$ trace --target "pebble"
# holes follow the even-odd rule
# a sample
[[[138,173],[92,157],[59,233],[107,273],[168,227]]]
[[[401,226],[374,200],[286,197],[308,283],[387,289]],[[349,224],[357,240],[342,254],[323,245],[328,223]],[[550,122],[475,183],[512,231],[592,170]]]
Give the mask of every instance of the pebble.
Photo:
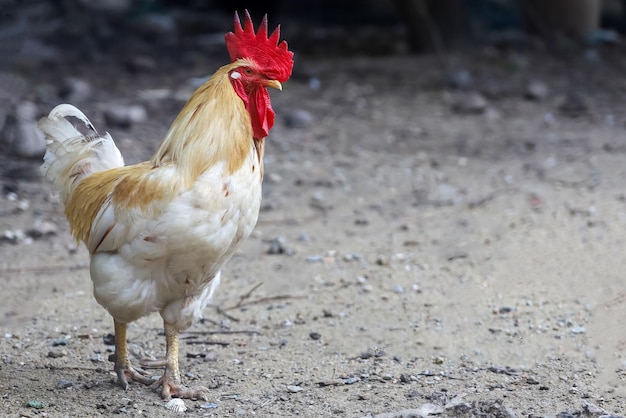
[[[91,361],[95,363],[100,363],[104,362],[103,356],[101,354],[97,353],[90,355],[90,361]]]
[[[14,245],[25,241],[26,237],[24,231],[18,229],[16,230],[5,230],[0,236],[0,242],[6,242]]]
[[[311,332],[309,335],[309,337],[313,340],[319,340],[321,338],[321,334],[317,332]]]
[[[449,86],[453,88],[462,90],[470,88],[474,82],[473,77],[470,71],[465,69],[458,70],[452,71],[446,74],[446,81]]]
[[[3,132],[6,137],[6,141],[11,145],[10,149],[12,154],[24,158],[42,158],[45,152],[46,146],[46,142],[43,132],[38,128],[37,123],[38,110],[36,105],[32,102],[23,102],[17,105],[13,118],[8,119]]]
[[[57,229],[56,225],[50,222],[37,220],[34,224],[32,228],[31,228],[26,231],[26,235],[34,239],[42,238],[48,236],[57,235]]]
[[[587,112],[588,106],[584,97],[580,93],[574,92],[568,92],[561,102],[559,106],[559,111],[563,114],[570,117],[576,117],[581,115]]]
[[[525,97],[531,100],[542,101],[548,97],[550,92],[548,87],[544,82],[534,80],[529,82],[526,87]]]
[[[570,333],[575,334],[581,334],[586,332],[585,327],[581,326],[574,326],[570,328]]]
[[[58,338],[53,340],[52,345],[53,347],[60,346],[66,346],[69,344],[69,340],[66,338]]]
[[[138,105],[112,105],[104,110],[104,117],[107,123],[113,126],[124,128],[129,128],[132,124],[144,122],[147,118],[147,112],[144,106]]]
[[[301,387],[296,385],[288,385],[286,388],[289,393],[298,393],[304,391],[304,388]]]
[[[64,350],[50,350],[47,355],[48,358],[61,358],[67,355],[68,354],[66,350],[62,349]]]
[[[115,338],[114,334],[109,333],[104,336],[103,337],[103,343],[106,345],[114,345],[115,343]]]
[[[287,112],[284,117],[284,121],[285,125],[289,128],[304,128],[309,126],[314,123],[315,119],[312,113],[308,111],[301,109],[296,109],[289,112]]]
[[[389,257],[385,256],[379,256],[376,260],[376,264],[380,266],[388,266],[390,263],[390,261]]]
[[[350,378],[343,379],[344,384],[349,385],[359,382],[361,379],[358,377],[348,377]]]
[[[57,381],[57,387],[61,389],[66,389],[71,387],[74,385],[72,381],[68,380],[62,380],[64,379]]]
[[[90,98],[92,93],[91,86],[87,81],[79,78],[67,77],[62,82],[61,87],[59,91],[59,96],[63,99],[70,102],[80,102],[85,101]]]
[[[454,112],[461,114],[480,114],[485,112],[488,106],[488,101],[479,93],[473,92],[456,95],[451,102],[451,107]]]
[[[281,237],[273,238],[269,243],[269,247],[266,254],[274,255],[283,254],[287,255],[291,255],[295,254],[295,250],[287,247],[286,248],[285,239]]]
[[[143,72],[151,72],[157,69],[158,65],[156,61],[151,57],[144,55],[137,55],[130,58],[126,61],[126,65],[129,70],[136,73]]]
[[[312,91],[316,91],[320,89],[321,87],[321,82],[318,78],[314,77],[311,77],[308,83],[309,87]]]
[[[17,102],[21,100],[24,95],[28,90],[28,84],[25,79],[15,74],[3,72],[0,72],[0,103],[3,105],[0,105],[0,130],[3,129],[6,118],[13,106],[15,106]],[[5,140],[0,137],[0,141]]]
[[[38,409],[42,409],[45,408],[46,405],[42,402],[37,400],[28,400],[25,405],[30,408]]]
[[[178,28],[175,20],[172,15],[163,13],[146,13],[136,19],[133,25],[134,30],[144,35],[153,36],[176,36]]]

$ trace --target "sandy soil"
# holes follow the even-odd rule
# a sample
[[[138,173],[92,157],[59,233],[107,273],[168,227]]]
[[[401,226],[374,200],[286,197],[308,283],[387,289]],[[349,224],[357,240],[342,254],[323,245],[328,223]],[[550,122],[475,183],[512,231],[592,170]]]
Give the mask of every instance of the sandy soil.
[[[450,61],[450,68],[468,69],[474,76],[473,88],[489,98],[486,110],[455,112],[454,105],[464,93],[447,86],[441,61],[435,58],[390,58],[323,61],[309,60],[272,100],[279,119],[267,143],[264,205],[256,232],[226,267],[214,305],[206,308],[205,321],[188,330],[181,348],[181,364],[187,383],[213,386],[210,402],[186,401],[190,416],[346,416],[555,417],[621,415],[625,409],[623,359],[626,286],[624,248],[626,237],[626,141],[623,90],[623,53],[605,51],[591,65],[581,54],[559,61],[543,56],[491,52]],[[14,241],[5,232],[0,247],[0,354],[0,415],[74,417],[121,415],[158,417],[171,415],[156,392],[136,384],[124,392],[116,384],[109,357],[112,320],[91,296],[87,252],[73,243],[61,210],[42,179],[14,179],[15,168],[28,171],[38,163],[1,158],[5,168],[0,210],[0,230],[19,232]],[[144,100],[137,90],[182,87],[185,79],[203,74],[199,69],[144,76],[86,68],[72,69],[94,84],[92,99],[78,104],[101,130],[109,129],[130,163],[149,157],[182,102],[174,98]],[[164,355],[164,341],[158,314],[129,326],[132,359]],[[143,103],[150,119],[124,130],[104,126],[102,108],[113,103]],[[543,81],[551,90],[543,101],[530,101],[523,97],[527,81]],[[288,127],[284,118],[296,108],[310,113],[314,123],[301,127]],[[572,95],[586,106],[576,118],[558,110],[562,102]],[[320,89],[309,89],[309,76],[319,79]]]

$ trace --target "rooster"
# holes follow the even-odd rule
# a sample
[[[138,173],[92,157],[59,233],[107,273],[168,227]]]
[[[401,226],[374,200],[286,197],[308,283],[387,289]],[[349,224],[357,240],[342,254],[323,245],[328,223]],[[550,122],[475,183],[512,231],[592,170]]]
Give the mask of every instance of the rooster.
[[[161,388],[161,397],[168,402],[172,398],[207,399],[208,388],[188,388],[182,384],[178,362],[179,334],[197,320],[218,286],[221,270],[236,249],[252,232],[259,214],[263,173],[264,141],[275,121],[267,87],[282,89],[281,83],[289,79],[293,65],[293,54],[284,40],[279,43],[280,26],[268,36],[267,15],[262,21],[256,34],[250,16],[246,10],[243,28],[236,12],[233,32],[226,33],[225,42],[232,62],[220,68],[189,99],[170,127],[155,154],[149,161],[127,166],[109,134],[99,135],[85,115],[71,104],[60,104],[38,123],[48,142],[42,170],[58,193],[74,238],[85,243],[90,255],[90,272],[95,299],[113,316],[115,336],[114,370],[121,386],[126,390],[130,380]],[[166,368],[161,378],[155,381],[129,361],[126,338],[127,324],[154,312],[159,312],[163,320],[166,340],[166,357],[160,364]],[[65,117],[76,117],[93,133],[84,135]]]

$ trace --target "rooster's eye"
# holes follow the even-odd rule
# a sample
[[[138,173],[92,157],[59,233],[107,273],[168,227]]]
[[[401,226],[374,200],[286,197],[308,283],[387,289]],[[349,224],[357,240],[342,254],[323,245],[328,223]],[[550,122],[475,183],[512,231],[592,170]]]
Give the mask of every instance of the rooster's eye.
[[[250,76],[254,73],[253,72],[250,68],[245,68],[244,71],[245,75]]]

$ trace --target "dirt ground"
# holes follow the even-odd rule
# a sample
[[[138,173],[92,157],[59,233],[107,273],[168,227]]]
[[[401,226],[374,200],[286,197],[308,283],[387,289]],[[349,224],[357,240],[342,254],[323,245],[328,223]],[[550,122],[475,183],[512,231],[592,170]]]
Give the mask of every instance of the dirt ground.
[[[185,333],[179,358],[187,384],[212,386],[211,401],[185,401],[190,416],[569,417],[621,416],[626,409],[624,359],[626,304],[626,191],[626,112],[623,51],[575,52],[565,58],[550,58],[548,53],[516,53],[488,50],[465,57],[390,57],[337,60],[301,59],[292,80],[272,98],[278,121],[268,140],[263,208],[256,231],[226,267],[214,304],[205,310],[205,320]],[[135,384],[126,391],[117,386],[110,361],[112,320],[91,296],[87,251],[72,242],[64,216],[44,180],[31,176],[39,163],[4,158],[0,203],[0,314],[0,415],[13,417],[170,416],[156,392]],[[71,71],[93,84],[90,99],[78,104],[101,131],[109,129],[130,164],[148,158],[190,91],[186,80],[206,74],[206,62],[200,67],[138,75],[103,68],[77,67]],[[129,326],[131,359],[163,356],[165,343],[158,314]],[[149,118],[126,129],[105,126],[101,109],[115,103],[144,105]],[[473,75],[468,89],[484,95],[486,103],[464,107],[471,93],[450,86],[446,73],[462,69]],[[525,98],[526,85],[533,80],[549,88],[540,101]],[[39,83],[54,86],[56,74],[40,75]],[[48,111],[55,103],[42,103],[40,111]],[[149,94],[161,88],[168,94]]]

